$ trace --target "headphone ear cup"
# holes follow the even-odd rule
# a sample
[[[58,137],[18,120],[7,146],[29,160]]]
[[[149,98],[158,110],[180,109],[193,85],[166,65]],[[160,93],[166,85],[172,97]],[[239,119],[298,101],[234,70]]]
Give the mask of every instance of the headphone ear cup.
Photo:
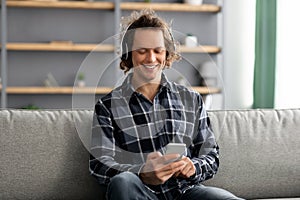
[[[169,28],[167,29],[169,34],[171,38],[172,43],[173,51],[176,52],[176,45],[174,37],[171,30]]]
[[[128,46],[126,42],[125,44],[125,58],[127,61],[128,57]]]
[[[128,46],[126,42],[123,42],[121,46],[122,46],[121,55],[121,60],[127,60],[128,58]]]

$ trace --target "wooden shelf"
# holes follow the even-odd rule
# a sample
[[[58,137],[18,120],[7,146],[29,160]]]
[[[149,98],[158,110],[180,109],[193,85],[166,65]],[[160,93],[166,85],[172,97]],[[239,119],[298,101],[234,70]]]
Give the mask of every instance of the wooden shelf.
[[[9,94],[74,94],[94,94],[92,93],[100,94],[104,94],[109,93],[112,89],[113,88],[105,87],[96,88],[90,87],[44,87],[40,86],[42,87],[8,87],[6,88],[6,92]]]
[[[44,87],[7,87],[5,91],[9,94],[95,94],[105,94],[109,93],[112,89],[113,88],[107,87],[99,87],[97,88],[91,87]],[[210,87],[209,88],[205,87],[192,87],[192,89],[200,93],[201,94],[214,94],[219,93],[222,91],[218,88]]]
[[[113,2],[103,2],[69,1],[33,1],[11,0],[7,0],[7,7],[20,7],[43,8],[56,8],[79,9],[96,9],[109,10],[113,10],[115,6]],[[194,12],[210,12],[215,13],[221,10],[220,6],[210,4],[196,5],[192,5],[181,3],[155,3],[133,2],[124,2],[119,5],[122,10],[139,10],[147,8],[151,8],[157,11],[161,11]]]
[[[7,50],[14,51],[76,51],[91,52],[89,51],[102,52],[113,52],[115,47],[113,46],[115,45],[108,45],[86,44],[76,44],[70,43],[72,44],[54,43],[7,43]],[[183,53],[218,53],[222,50],[218,47],[214,46],[208,46],[190,47],[180,46],[179,51]]]
[[[77,9],[92,9],[109,10],[113,10],[114,8],[114,3],[110,2],[97,2],[77,1],[28,1],[16,0],[18,1],[11,0],[7,0],[7,6],[10,7],[19,7],[38,8],[58,8]]]
[[[216,46],[201,46],[193,47],[179,46],[179,51],[183,53],[219,53],[221,50],[221,48]]]
[[[205,95],[210,94],[216,94],[221,93],[221,89],[220,88],[212,87],[207,87],[197,86],[193,86],[192,89],[200,93],[201,94]]]
[[[107,52],[113,52],[114,50],[114,46],[112,45],[107,45],[87,44],[76,44],[70,43],[72,44],[46,43],[7,43],[7,50],[16,51],[73,51],[77,52],[79,51],[88,52],[92,51]]]
[[[210,12],[215,13],[220,11],[221,10],[220,6],[210,4],[196,5],[192,5],[181,3],[152,3],[134,2],[124,2],[120,4],[121,9],[126,10],[139,10],[147,8],[151,8],[157,11],[164,11],[191,12]]]

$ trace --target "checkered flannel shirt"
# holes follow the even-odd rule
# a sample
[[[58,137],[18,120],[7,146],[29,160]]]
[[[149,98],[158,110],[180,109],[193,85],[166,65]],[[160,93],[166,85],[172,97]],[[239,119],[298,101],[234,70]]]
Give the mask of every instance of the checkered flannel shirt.
[[[213,177],[217,171],[219,164],[219,153],[218,146],[215,141],[214,135],[210,127],[210,122],[204,107],[202,99],[199,93],[190,90],[183,86],[168,81],[163,73],[159,91],[152,102],[139,93],[134,90],[131,84],[132,74],[129,74],[121,86],[118,87],[98,101],[95,106],[94,119],[92,131],[91,153],[90,160],[90,172],[98,179],[99,183],[107,185],[112,177],[124,171],[129,171],[139,175],[140,171],[144,165],[148,154],[151,152],[158,151],[164,154],[166,145],[171,142],[184,143],[187,145],[187,156],[191,159],[195,166],[197,172],[194,176],[187,179],[172,177],[162,185],[145,185],[148,189],[160,196],[164,196],[167,199],[174,199],[186,190],[203,181]]]

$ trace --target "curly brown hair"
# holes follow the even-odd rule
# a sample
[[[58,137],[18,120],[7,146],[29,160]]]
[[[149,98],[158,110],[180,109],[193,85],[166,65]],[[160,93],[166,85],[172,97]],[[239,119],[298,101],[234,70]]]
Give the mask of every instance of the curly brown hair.
[[[128,20],[123,25],[123,39],[121,39],[121,57],[120,68],[126,73],[133,67],[131,50],[132,48],[134,35],[136,30],[142,28],[156,28],[160,29],[163,33],[166,49],[166,57],[165,68],[170,68],[172,63],[173,62],[181,59],[181,57],[177,50],[177,43],[174,39],[172,33],[168,24],[161,18],[157,16],[153,10],[147,9],[140,12],[134,12],[127,18],[123,18],[123,21]]]

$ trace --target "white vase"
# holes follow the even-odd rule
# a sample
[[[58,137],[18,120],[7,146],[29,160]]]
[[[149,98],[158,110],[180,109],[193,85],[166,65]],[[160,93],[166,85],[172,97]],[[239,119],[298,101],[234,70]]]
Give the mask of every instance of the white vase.
[[[203,0],[184,0],[184,4],[185,3],[193,5],[201,5],[203,2]]]
[[[80,87],[85,87],[85,81],[83,80],[78,80],[77,84],[79,88]]]
[[[202,77],[204,80],[206,85],[209,86],[217,86],[218,80],[218,69],[217,64],[211,61],[207,61],[203,63],[199,66],[199,72]]]
[[[196,47],[198,44],[197,37],[195,36],[188,35],[187,37],[186,35],[185,42],[185,46],[188,47]]]

